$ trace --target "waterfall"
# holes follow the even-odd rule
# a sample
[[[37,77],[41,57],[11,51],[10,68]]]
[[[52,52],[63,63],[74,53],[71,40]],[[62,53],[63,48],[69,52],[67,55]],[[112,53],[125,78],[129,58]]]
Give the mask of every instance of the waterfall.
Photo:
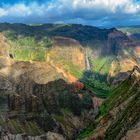
[[[91,70],[91,68],[88,55],[87,48],[85,54],[85,60],[86,58],[85,62],[86,60],[86,70]]]

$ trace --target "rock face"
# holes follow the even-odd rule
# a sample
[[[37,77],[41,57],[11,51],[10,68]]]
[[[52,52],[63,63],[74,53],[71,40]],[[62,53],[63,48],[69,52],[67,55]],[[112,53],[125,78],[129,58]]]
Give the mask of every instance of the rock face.
[[[51,132],[49,132],[45,134],[40,136],[28,136],[24,134],[18,134],[16,135],[8,133],[3,134],[3,132],[0,137],[2,140],[65,140],[63,136],[59,134]]]
[[[12,61],[11,65],[9,65],[0,69],[1,73],[0,80],[0,122],[2,122],[0,125],[4,131],[2,134],[2,139],[7,140],[9,136],[11,140],[15,139],[22,140],[33,140],[31,139],[40,140],[46,139],[49,140],[56,140],[56,137],[58,140],[65,139],[61,136],[58,135],[61,134],[68,139],[74,139],[77,134],[79,130],[83,128],[86,123],[87,125],[90,120],[95,118],[93,104],[91,97],[89,97],[89,103],[86,105],[84,105],[84,94],[81,99],[79,96],[80,95],[84,87],[80,87],[73,84],[67,83],[61,75],[55,69],[48,65],[50,67],[44,67],[48,64],[45,61],[44,63],[14,62]],[[55,79],[55,74],[61,76],[56,78]],[[51,131],[52,133],[47,133],[47,131]],[[47,134],[44,138],[42,135]],[[88,95],[88,91],[83,91],[87,92]],[[42,65],[46,64],[45,66]],[[50,75],[53,74],[53,76]]]
[[[64,137],[55,133],[49,132],[47,134],[47,139],[50,140],[66,140],[63,138]]]
[[[6,51],[7,44],[6,41],[5,43],[6,39],[2,33],[0,33],[0,56],[8,56],[8,53]]]
[[[120,31],[119,31],[114,28],[111,33],[108,34],[108,35],[107,50],[106,55],[111,55],[109,54],[118,55],[119,51],[120,51],[122,46],[124,46],[122,44],[129,41],[129,39],[125,34]]]
[[[83,128],[85,124],[89,123],[89,119],[94,119],[94,110],[92,105],[92,101],[86,106],[81,106],[84,102],[83,98],[80,99],[78,95],[79,89],[75,91],[75,87],[72,85],[70,85],[62,79],[50,82],[46,84],[39,84],[32,82],[26,81],[26,79],[22,79],[22,82],[18,83],[14,83],[9,80],[7,84],[8,90],[2,87],[1,86],[1,91],[3,90],[3,94],[1,93],[1,99],[2,101],[0,105],[2,107],[3,105],[4,109],[0,110],[1,114],[0,119],[2,123],[1,125],[3,130],[9,133],[14,134],[24,133],[28,136],[33,135],[41,135],[46,132],[50,131],[63,134],[67,139],[73,139],[77,133],[79,129]],[[58,137],[54,135],[48,134],[49,140],[53,140],[53,137]],[[16,135],[17,139],[22,139],[20,135]],[[30,84],[30,90],[26,87]],[[5,140],[7,136],[3,136]],[[9,88],[10,84],[13,87]],[[37,139],[39,137],[34,137]],[[62,138],[60,137],[58,140]]]
[[[140,122],[139,122],[133,127],[132,128],[132,129],[127,131],[126,135],[120,140],[139,140],[140,138]]]
[[[59,71],[61,71],[62,72],[64,77],[70,81],[68,82],[73,82],[77,81],[80,76],[81,76],[80,73],[82,73],[85,69],[85,54],[83,46],[76,40],[71,38],[65,37],[55,37],[54,36],[53,41],[54,42],[52,48],[51,47],[47,54],[47,61]]]

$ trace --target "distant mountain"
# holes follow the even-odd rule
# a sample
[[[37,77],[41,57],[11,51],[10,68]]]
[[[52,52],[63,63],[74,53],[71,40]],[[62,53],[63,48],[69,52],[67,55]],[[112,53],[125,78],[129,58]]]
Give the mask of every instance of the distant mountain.
[[[122,27],[118,28],[118,29],[125,33],[126,33],[134,39],[139,40],[140,38],[140,25],[138,25],[134,26]]]
[[[89,26],[85,26],[76,24],[45,24],[37,26],[31,26],[23,24],[17,24],[1,23],[0,26],[0,31],[5,31],[7,30],[16,31],[17,34],[22,35],[22,34],[27,36],[28,35],[37,35],[39,37],[44,37],[45,35],[50,36],[61,36],[73,38],[79,41],[84,42],[92,41],[97,39],[100,40],[106,40],[107,38],[107,34],[111,32],[112,32],[113,29],[100,29],[96,27]]]

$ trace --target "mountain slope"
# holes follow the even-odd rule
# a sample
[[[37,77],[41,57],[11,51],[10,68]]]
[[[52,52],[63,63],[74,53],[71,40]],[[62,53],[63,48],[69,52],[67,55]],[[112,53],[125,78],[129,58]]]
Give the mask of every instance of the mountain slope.
[[[127,34],[132,38],[136,40],[139,40],[140,38],[140,27],[138,24],[137,26],[133,26],[123,27],[118,28],[118,29]]]
[[[73,24],[45,24],[37,26],[31,25],[20,24],[16,24],[0,23],[0,30],[5,37],[8,45],[8,52],[11,58],[17,61],[46,61],[58,70],[62,72],[64,77],[71,81],[76,81],[79,79],[95,94],[100,97],[105,98],[108,92],[112,89],[112,84],[114,87],[117,83],[117,81],[121,81],[120,74],[122,75],[128,71],[133,69],[134,66],[139,65],[140,61],[139,54],[139,42],[128,36],[124,33],[114,28],[108,29],[100,29],[96,27],[79,25]]]
[[[137,67],[135,67],[128,78],[123,82],[115,89],[113,91],[110,95],[104,102],[101,106],[100,109],[99,114],[94,124],[94,127],[89,134],[90,135],[87,139],[86,137],[85,140],[95,139],[96,140],[100,139],[107,140],[119,140],[124,137],[126,133],[132,130],[135,125],[136,127],[137,124],[137,128],[138,130],[139,126],[138,124],[140,120],[139,115],[140,115],[140,111],[139,107],[140,103],[140,69]],[[84,134],[84,132],[80,133],[80,137],[82,137],[82,133]],[[132,135],[135,137],[133,138],[134,140],[136,136],[137,138],[137,135]],[[128,136],[127,140],[130,138],[129,135]]]
[[[117,140],[125,138],[125,136],[130,139],[128,132],[139,132],[139,87],[140,71],[138,67],[140,63],[139,52],[139,41],[132,38],[126,34],[114,28],[112,29],[100,29],[95,27],[79,25],[47,24],[38,26],[19,24],[6,24],[0,24],[0,101],[0,125],[2,128],[2,138],[15,137],[35,139],[48,138],[48,135],[61,137],[62,140],[65,138],[69,140],[74,139],[79,134],[78,139],[86,138],[87,140],[94,139]],[[107,98],[99,109],[99,114],[95,121],[95,116],[97,115],[99,106],[103,100],[96,97]]]

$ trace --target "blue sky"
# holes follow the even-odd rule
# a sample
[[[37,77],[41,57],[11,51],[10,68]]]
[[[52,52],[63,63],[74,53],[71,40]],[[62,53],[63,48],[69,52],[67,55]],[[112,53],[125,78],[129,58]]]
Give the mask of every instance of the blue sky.
[[[22,23],[30,24],[51,23],[71,23],[84,24],[96,26],[102,26],[106,27],[117,26],[140,25],[140,0],[0,0],[0,22]]]

